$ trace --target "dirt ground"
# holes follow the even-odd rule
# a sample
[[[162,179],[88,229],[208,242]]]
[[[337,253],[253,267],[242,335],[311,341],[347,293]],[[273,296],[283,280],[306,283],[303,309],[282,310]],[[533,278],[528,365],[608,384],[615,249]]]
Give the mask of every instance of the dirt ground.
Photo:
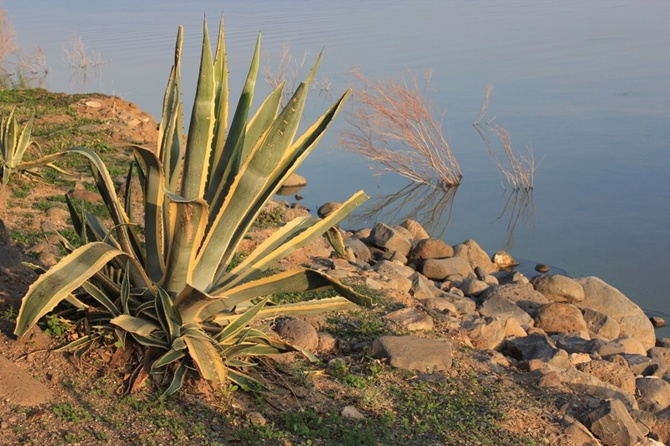
[[[113,347],[93,349],[80,357],[53,350],[67,339],[53,333],[59,327],[46,323],[19,340],[12,333],[20,301],[37,274],[16,259],[49,266],[61,255],[52,248],[58,241],[52,231],[68,230],[67,218],[41,204],[73,187],[18,178],[0,192],[0,217],[6,229],[0,228],[0,243],[9,254],[0,261],[0,355],[31,378],[24,382],[26,393],[34,381],[42,384],[53,395],[38,405],[21,405],[5,397],[0,403],[0,444],[310,444],[571,444],[559,423],[573,395],[549,392],[536,386],[534,376],[517,370],[501,356],[469,349],[454,335],[454,367],[449,373],[433,375],[396,373],[381,364],[373,379],[365,374],[375,366],[357,343],[349,342],[349,352],[340,350],[319,355],[322,362],[313,366],[299,360],[264,359],[259,372],[274,391],[266,396],[223,388],[215,391],[204,383],[192,380],[176,398],[158,399],[159,392],[148,382],[138,393],[127,395],[125,386],[134,371],[132,362],[125,365]],[[40,116],[34,126],[83,118],[89,122],[84,130],[104,139],[108,152],[126,156],[128,143],[156,144],[156,120],[119,98],[96,96],[80,98],[70,106],[72,113],[59,116]],[[505,414],[491,421],[500,437],[468,441],[473,429],[465,418],[455,425],[456,432],[426,432],[420,429],[433,411],[455,411],[437,400],[421,410],[403,406],[403,402],[415,401],[415,395],[397,396],[388,390],[393,388],[419,392],[427,387],[444,390],[444,402],[456,395],[472,393],[480,405],[486,395],[497,403],[497,411]],[[345,356],[353,375],[366,385],[353,385],[328,373],[328,360]],[[353,404],[362,409],[368,420],[350,421],[339,416],[344,406]],[[389,413],[394,416],[386,433],[375,424]],[[362,434],[358,440],[345,441],[344,431]],[[75,180],[76,188],[87,190],[83,175]],[[355,325],[356,314],[337,316]],[[54,200],[52,207],[63,208],[61,201]],[[359,440],[371,432],[372,440]],[[469,416],[476,417],[479,409],[474,409]]]

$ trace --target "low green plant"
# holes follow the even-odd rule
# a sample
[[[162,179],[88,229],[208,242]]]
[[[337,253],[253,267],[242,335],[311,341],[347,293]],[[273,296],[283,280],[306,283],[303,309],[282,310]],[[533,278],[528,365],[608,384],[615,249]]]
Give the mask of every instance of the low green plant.
[[[242,388],[263,388],[250,374],[254,357],[287,351],[300,351],[314,361],[312,354],[266,334],[254,321],[287,313],[308,313],[352,308],[355,304],[371,306],[371,299],[317,271],[303,268],[263,275],[275,262],[326,233],[368,197],[361,191],[345,202],[339,210],[325,218],[299,217],[279,228],[233,268],[229,268],[238,246],[267,202],[317,144],[349,95],[346,91],[313,125],[297,136],[307,94],[321,57],[285,107],[280,107],[283,85],[278,86],[250,117],[260,55],[260,35],[257,42],[249,73],[236,109],[229,125],[228,82],[222,23],[214,58],[205,22],[199,79],[187,138],[182,130],[181,76],[182,28],[178,30],[174,64],[167,84],[157,149],[133,146],[135,157],[127,176],[129,186],[134,175],[139,177],[144,198],[144,239],[140,239],[131,199],[119,200],[106,165],[95,151],[82,147],[70,148],[65,153],[84,155],[90,162],[95,181],[114,225],[108,229],[99,217],[85,210],[81,214],[68,199],[72,221],[83,243],[37,280],[29,289],[18,314],[15,334],[22,336],[41,318],[65,300],[82,311],[76,314],[87,316],[90,331],[69,346],[74,349],[92,342],[96,336],[114,334],[123,348],[135,343],[143,353],[144,377],[151,375],[160,383],[170,382],[165,393],[172,393],[181,387],[187,374],[193,369],[210,382],[223,387],[229,379]],[[338,297],[288,304],[272,304],[268,298],[273,294],[319,290],[326,288],[337,290]],[[81,287],[86,293],[72,294]]]

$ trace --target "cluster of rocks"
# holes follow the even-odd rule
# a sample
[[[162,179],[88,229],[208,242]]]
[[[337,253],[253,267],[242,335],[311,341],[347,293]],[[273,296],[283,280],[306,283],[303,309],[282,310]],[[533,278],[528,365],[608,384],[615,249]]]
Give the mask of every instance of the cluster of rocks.
[[[451,247],[443,240],[431,238],[417,221],[407,220],[397,227],[380,223],[370,229],[343,233],[346,256],[312,257],[309,265],[339,279],[356,278],[372,288],[381,289],[400,307],[382,316],[409,335],[380,337],[370,345],[370,355],[387,361],[390,366],[427,372],[446,371],[452,367],[452,342],[456,339],[476,349],[489,351],[492,363],[502,374],[506,366],[529,371],[536,379],[539,386],[571,393],[581,402],[565,412],[565,428],[573,443],[583,445],[597,444],[616,445],[659,444],[670,439],[670,339],[656,339],[654,327],[642,310],[618,290],[596,277],[571,278],[561,274],[542,273],[530,279],[512,268],[515,263],[509,254],[500,251],[491,257],[472,239]],[[303,320],[283,320],[277,327],[279,334],[307,348],[324,350],[335,344],[331,335],[320,333]],[[329,204],[318,211],[323,216],[336,206]]]

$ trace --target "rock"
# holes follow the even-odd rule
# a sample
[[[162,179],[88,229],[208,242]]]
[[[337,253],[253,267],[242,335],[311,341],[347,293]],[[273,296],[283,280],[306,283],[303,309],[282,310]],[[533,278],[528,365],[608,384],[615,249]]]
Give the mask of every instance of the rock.
[[[640,396],[638,403],[641,410],[657,414],[670,407],[670,383],[658,378],[648,377],[641,377],[636,380],[636,390]]]
[[[549,303],[548,299],[543,295],[535,290],[530,284],[512,283],[498,286],[492,286],[485,292],[481,295],[481,299],[484,300],[496,297],[507,301],[514,304],[529,314],[534,313],[541,305]]]
[[[462,323],[462,327],[475,348],[483,350],[496,350],[503,344],[504,338],[504,326],[502,320],[495,318],[474,318],[470,319],[465,319]]]
[[[526,331],[523,328],[516,319],[510,318],[505,321],[504,326],[504,338],[517,337],[522,337],[527,335]]]
[[[364,420],[365,418],[361,412],[353,406],[346,406],[342,409],[341,414],[342,418],[346,418],[354,420]]]
[[[478,309],[480,314],[484,316],[498,318],[502,320],[513,318],[525,329],[535,324],[531,316],[515,304],[506,300],[498,295],[493,295],[482,301]]]
[[[502,352],[508,356],[521,361],[526,361],[536,359],[547,360],[553,357],[558,351],[555,344],[547,337],[537,333],[533,333],[524,337],[509,339],[505,341]]]
[[[391,283],[392,287],[402,292],[408,292],[412,286],[412,280],[408,278],[415,272],[410,268],[391,261],[381,261],[374,266],[374,270],[384,279]]]
[[[317,213],[317,214],[320,218],[324,218],[326,217],[337,210],[343,206],[339,203],[335,202],[327,202],[318,208]]]
[[[646,351],[639,341],[630,337],[622,337],[615,340],[604,343],[595,348],[593,352],[598,354],[602,357],[606,357],[621,354],[636,354],[645,355]]]
[[[635,304],[618,290],[596,277],[583,277],[575,280],[583,286],[585,298],[579,305],[583,308],[589,308],[605,314],[616,320],[620,327],[620,336],[629,336],[638,339],[646,350],[655,345],[655,335],[653,326],[640,307]]]
[[[443,313],[458,314],[458,311],[456,307],[450,300],[443,297],[436,297],[434,298],[430,298],[422,299],[421,301],[424,307],[429,310],[432,310]]]
[[[452,350],[451,345],[447,340],[429,339],[409,335],[407,336],[384,336],[377,339],[373,342],[371,350],[371,356],[380,359],[387,359],[390,366],[397,368],[427,372],[445,371],[450,369],[452,365]]]
[[[12,245],[0,245],[0,268],[5,268],[10,270],[17,269],[21,267],[21,263],[22,255],[20,250],[16,246]]]
[[[296,345],[310,351],[316,351],[319,344],[319,337],[315,328],[310,324],[300,319],[293,317],[283,317],[278,319],[275,324],[275,331],[288,342]]]
[[[71,199],[75,199],[87,202],[93,204],[99,204],[103,202],[102,197],[98,193],[84,189],[76,189],[69,192],[68,191],[68,195]]]
[[[537,311],[535,317],[535,326],[541,328],[546,332],[550,334],[555,333],[587,332],[587,325],[579,308],[571,304],[559,302],[556,302],[544,305]]]
[[[411,242],[405,235],[400,233],[398,230],[383,223],[378,223],[372,230],[370,236],[371,243],[390,252],[397,251],[401,253],[402,255],[407,256],[411,248]]]
[[[593,435],[583,424],[570,415],[566,414],[563,418],[561,422],[565,434],[574,446],[594,446],[598,444],[598,440]]]
[[[429,238],[427,239],[419,240],[411,250],[408,256],[408,260],[420,260],[445,258],[452,257],[454,252],[453,248],[442,240],[440,239],[435,239]]]
[[[459,257],[451,257],[453,258],[437,259],[427,259],[424,263],[421,271],[427,278],[441,281],[445,280],[448,276],[457,274],[463,277],[467,277],[474,272],[467,261]]]
[[[612,340],[618,338],[620,334],[620,328],[618,322],[613,318],[601,312],[588,308],[582,310],[582,313],[588,329],[591,334],[592,334],[607,340]]]
[[[307,179],[302,176],[296,173],[292,173],[284,182],[281,187],[288,188],[294,188],[303,187],[307,185]]]
[[[648,354],[650,358],[659,359],[657,360],[663,361],[670,366],[670,347],[654,347],[648,350]]]
[[[442,296],[442,298],[447,299],[453,304],[459,314],[474,314],[477,312],[476,307],[476,303],[472,300],[456,294],[448,293]]]
[[[410,331],[428,331],[433,329],[434,325],[434,321],[428,314],[413,308],[404,308],[384,315],[384,319],[392,322]]]
[[[655,328],[659,328],[664,327],[668,325],[667,323],[662,317],[658,316],[653,316],[649,318],[652,324]]]
[[[477,279],[466,279],[461,287],[461,289],[467,296],[478,297],[489,288],[489,284],[487,282]]]
[[[322,353],[329,353],[335,351],[337,346],[337,342],[336,338],[329,333],[325,332],[318,332],[318,351]]]
[[[468,262],[473,270],[477,267],[479,267],[488,274],[498,271],[498,266],[491,261],[487,253],[473,240],[468,240],[454,247],[454,255],[465,258]]]
[[[510,254],[502,250],[495,253],[492,259],[493,263],[500,269],[510,268],[519,264]]]
[[[29,406],[37,406],[48,403],[53,397],[53,393],[48,387],[36,380],[28,373],[4,357],[0,356],[0,399],[10,405]]]
[[[554,274],[552,275],[545,275],[537,276],[530,281],[534,289],[543,294],[549,301],[556,302],[567,302],[572,303],[584,301],[584,291],[582,287],[579,283],[572,279],[563,275]]]
[[[656,343],[656,347],[663,347],[670,348],[670,338],[657,338]]]
[[[247,413],[247,418],[250,423],[255,426],[265,426],[267,422],[265,418],[258,412],[254,411]]]
[[[439,292],[440,290],[435,287],[432,281],[417,272],[415,272],[410,276],[410,280],[412,280],[412,286],[410,290],[410,294],[414,297],[418,299],[426,299],[435,297]]]
[[[590,374],[603,381],[613,385],[632,395],[635,393],[636,383],[635,377],[629,368],[626,360],[619,356],[611,361],[601,360],[593,360],[579,365],[578,369],[583,372]]]
[[[668,369],[668,364],[661,359],[654,357],[651,348],[649,356],[636,354],[624,354],[620,356],[626,361],[629,368],[634,375],[639,376],[653,376],[661,378],[665,374]]]
[[[535,268],[535,271],[542,273],[545,273],[551,270],[551,268],[547,265],[543,264],[539,263],[541,264],[536,264]]]
[[[605,445],[618,446],[632,446],[643,440],[644,436],[624,405],[621,401],[614,399],[609,399],[601,406],[588,414],[585,419],[585,423],[590,429]]]
[[[411,219],[407,219],[401,223],[400,226],[408,230],[412,235],[413,240],[417,241],[430,238],[428,234],[420,223],[415,220]]]
[[[1,218],[0,220],[0,246],[6,246],[11,244],[11,239],[9,235],[9,231],[7,229],[5,224]]]
[[[370,250],[366,244],[361,240],[357,238],[350,238],[345,240],[344,244],[346,248],[350,248],[353,252],[357,260],[361,262],[369,262],[371,258],[371,254]]]

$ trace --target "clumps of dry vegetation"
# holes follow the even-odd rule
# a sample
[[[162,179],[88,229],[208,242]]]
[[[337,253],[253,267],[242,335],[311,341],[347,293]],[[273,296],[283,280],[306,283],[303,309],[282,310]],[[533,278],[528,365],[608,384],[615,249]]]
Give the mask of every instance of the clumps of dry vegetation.
[[[74,33],[70,41],[69,46],[63,46],[65,64],[72,70],[71,81],[81,85],[85,89],[90,78],[100,78],[102,74],[102,68],[106,63],[100,52],[89,50],[84,43],[79,35]]]
[[[486,112],[493,87],[491,83],[487,87],[485,98],[482,104],[479,114],[475,120],[473,125],[480,135],[485,144],[489,154],[497,164],[506,182],[513,190],[517,191],[521,190],[528,191],[533,189],[534,185],[534,173],[538,165],[535,161],[533,147],[529,143],[527,147],[528,151],[527,155],[515,152],[512,146],[512,137],[508,130],[493,123],[495,117],[485,121]],[[499,139],[502,145],[502,150],[505,156],[507,162],[501,161],[488,138],[486,136],[487,133],[491,133]]]
[[[426,95],[430,80],[430,73],[426,73],[423,85],[409,72],[399,80],[391,79],[374,81],[367,78],[357,69],[353,74],[362,84],[362,88],[355,89],[356,106],[353,112],[349,113],[347,120],[353,130],[343,132],[341,136],[341,145],[349,151],[363,155],[369,159],[377,173],[394,172],[414,182],[445,188],[457,186],[461,182],[462,175],[459,165],[441,129],[441,123],[435,120],[432,109],[432,104]]]
[[[42,86],[48,74],[48,68],[43,50],[37,45],[32,51],[28,52],[21,48],[18,42],[15,31],[5,10],[0,10],[0,89],[15,88],[37,87]]]

